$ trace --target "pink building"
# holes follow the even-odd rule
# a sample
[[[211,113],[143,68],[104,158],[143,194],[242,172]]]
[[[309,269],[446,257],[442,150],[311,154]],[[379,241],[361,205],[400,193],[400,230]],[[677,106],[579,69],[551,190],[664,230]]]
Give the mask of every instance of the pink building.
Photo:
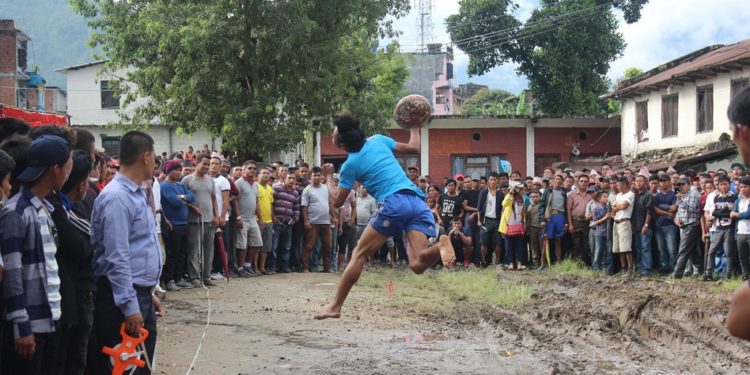
[[[433,115],[451,115],[457,112],[454,104],[453,81],[453,65],[451,56],[447,54],[443,57],[441,72],[437,76],[432,85],[433,99]]]

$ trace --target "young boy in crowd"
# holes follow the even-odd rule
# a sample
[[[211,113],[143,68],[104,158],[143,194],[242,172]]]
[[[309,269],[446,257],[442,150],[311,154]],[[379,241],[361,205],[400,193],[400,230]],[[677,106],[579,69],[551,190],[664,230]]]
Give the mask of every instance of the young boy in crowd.
[[[8,373],[19,374],[39,374],[46,365],[53,363],[59,350],[61,306],[60,281],[56,256],[58,245],[54,236],[55,228],[51,219],[52,207],[45,198],[54,191],[60,190],[71,172],[72,164],[70,145],[67,140],[55,135],[43,135],[33,141],[28,150],[28,165],[17,178],[22,184],[21,190],[8,201],[0,216],[0,240],[4,266],[3,279],[5,310],[8,325],[3,356],[4,366]]]

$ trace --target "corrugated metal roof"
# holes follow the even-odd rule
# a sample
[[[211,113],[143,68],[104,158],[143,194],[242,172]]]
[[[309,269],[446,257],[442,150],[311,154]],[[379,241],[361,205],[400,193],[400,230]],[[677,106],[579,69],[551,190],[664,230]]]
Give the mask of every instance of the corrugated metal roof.
[[[722,71],[727,71],[740,65],[750,65],[750,38],[731,45],[707,47],[662,65],[634,78],[625,81],[613,92],[602,96],[606,98],[614,97],[619,98],[632,96],[638,91],[653,89],[660,85],[674,82],[701,79],[700,73],[710,77]]]
[[[99,60],[82,64],[65,67],[57,69],[54,71],[57,72],[64,73],[69,70],[74,70],[81,69],[87,67],[101,64],[105,63],[109,60],[107,59],[103,59],[105,60]]]

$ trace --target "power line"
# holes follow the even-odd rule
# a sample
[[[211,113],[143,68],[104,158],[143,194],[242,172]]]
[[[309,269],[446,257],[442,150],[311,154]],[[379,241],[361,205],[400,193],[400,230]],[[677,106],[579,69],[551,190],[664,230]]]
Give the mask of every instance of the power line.
[[[507,34],[517,29],[522,29],[535,26],[539,24],[554,21],[558,21],[567,17],[572,17],[572,16],[599,8],[610,6],[613,2],[611,1],[599,5],[586,8],[576,11],[566,13],[530,23],[492,32],[477,35],[457,40],[451,41],[454,45],[459,45],[463,42],[475,39],[480,39],[489,36],[505,33]]]
[[[521,40],[527,39],[531,37],[543,34],[547,32],[552,31],[564,26],[567,26],[588,17],[587,15],[579,15],[573,18],[570,18],[560,22],[555,22],[539,27],[535,29],[527,30],[527,28],[520,30],[518,34],[514,36],[496,36],[489,39],[490,45],[486,46],[480,45],[474,46],[474,48],[464,48],[458,47],[464,52],[455,54],[456,55],[469,54],[476,52],[498,47],[511,42]],[[477,44],[489,42],[487,40],[480,42],[476,42]]]

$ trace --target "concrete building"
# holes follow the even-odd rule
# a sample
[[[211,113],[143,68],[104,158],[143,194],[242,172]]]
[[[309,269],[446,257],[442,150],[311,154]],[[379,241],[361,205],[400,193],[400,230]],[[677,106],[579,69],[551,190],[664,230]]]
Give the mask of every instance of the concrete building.
[[[131,113],[137,106],[146,102],[147,98],[140,98],[126,108],[122,108],[120,99],[115,96],[109,85],[110,81],[126,75],[127,71],[109,72],[103,71],[106,61],[96,61],[90,63],[62,68],[56,71],[66,74],[68,93],[68,111],[71,126],[84,128],[92,132],[97,139],[97,146],[105,149],[108,154],[116,156],[119,152],[119,140],[124,131],[113,126],[120,121],[119,112]],[[190,135],[177,133],[174,127],[154,121],[145,131],[155,139],[155,151],[160,154],[164,152],[168,154],[186,150],[188,146],[193,146],[198,151],[206,144],[214,151],[222,145],[221,137],[215,137],[203,130]]]
[[[405,61],[409,74],[405,83],[406,91],[410,94],[418,94],[423,96],[432,102],[434,107],[436,97],[434,91],[433,84],[441,75],[445,76],[446,61],[449,55],[447,52],[442,52],[439,46],[431,45],[432,46],[427,53],[404,53]]]
[[[0,105],[4,105],[46,112],[66,112],[66,91],[56,87],[46,87],[46,82],[40,74],[30,69],[28,61],[28,44],[30,37],[21,30],[15,27],[14,20],[0,20]]]
[[[620,118],[464,118],[452,116],[436,116],[428,127],[421,129],[421,153],[417,155],[404,155],[398,157],[401,167],[418,166],[423,175],[429,174],[434,182],[442,182],[442,178],[461,172],[465,174],[475,172],[485,175],[499,169],[500,160],[508,160],[514,169],[526,175],[541,175],[543,168],[557,162],[580,158],[598,157],[607,154],[611,156],[620,153]],[[339,167],[347,157],[343,151],[333,146],[330,140],[324,138],[320,144],[320,159],[323,163],[330,162]],[[401,129],[390,129],[386,132],[398,142],[408,142],[408,131]]]
[[[729,132],[726,110],[731,99],[737,92],[750,85],[750,39],[730,45],[720,45],[707,47],[661,65],[641,75],[619,83],[613,92],[603,97],[621,99],[622,125],[621,150],[624,156],[634,158],[646,153],[666,149],[690,148],[689,154],[699,153],[703,147],[715,144],[720,148],[729,146],[727,141]],[[720,136],[725,140],[720,142]],[[715,146],[712,151],[718,150]]]

